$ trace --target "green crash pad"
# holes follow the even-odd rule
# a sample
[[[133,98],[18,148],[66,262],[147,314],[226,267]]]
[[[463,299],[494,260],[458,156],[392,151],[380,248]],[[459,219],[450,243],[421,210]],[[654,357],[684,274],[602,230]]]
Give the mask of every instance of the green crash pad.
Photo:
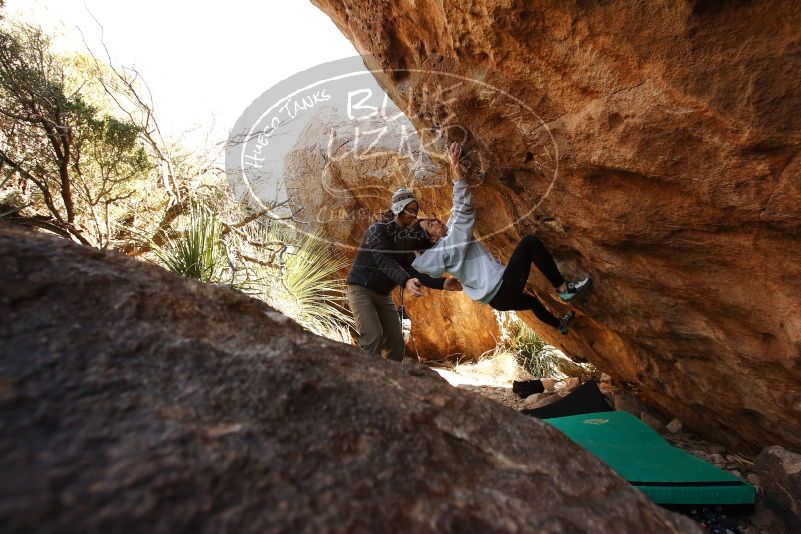
[[[572,440],[596,456],[618,473],[623,478],[649,496],[655,503],[669,505],[719,504],[724,505],[749,505],[755,502],[755,488],[730,474],[671,445],[638,418],[627,412],[619,411],[609,411],[547,419],[543,420],[564,433]]]

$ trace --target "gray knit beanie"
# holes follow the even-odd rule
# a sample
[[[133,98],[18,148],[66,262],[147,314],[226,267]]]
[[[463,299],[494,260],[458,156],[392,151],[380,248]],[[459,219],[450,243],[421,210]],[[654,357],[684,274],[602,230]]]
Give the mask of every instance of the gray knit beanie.
[[[417,200],[413,192],[410,189],[404,188],[399,189],[393,194],[391,204],[391,211],[396,215],[400,214],[407,205],[412,202],[416,202]]]

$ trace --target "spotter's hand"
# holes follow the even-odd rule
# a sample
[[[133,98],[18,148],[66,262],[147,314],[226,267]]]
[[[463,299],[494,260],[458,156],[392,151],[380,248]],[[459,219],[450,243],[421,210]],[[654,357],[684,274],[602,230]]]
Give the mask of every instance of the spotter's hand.
[[[409,292],[412,296],[417,297],[422,296],[421,283],[419,279],[415,278],[412,278],[406,281],[405,290]]]

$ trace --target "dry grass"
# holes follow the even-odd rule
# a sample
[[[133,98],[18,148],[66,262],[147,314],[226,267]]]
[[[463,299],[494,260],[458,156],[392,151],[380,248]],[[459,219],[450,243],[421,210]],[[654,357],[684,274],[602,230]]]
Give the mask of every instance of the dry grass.
[[[455,364],[451,367],[434,369],[454,386],[465,384],[478,386],[511,387],[514,380],[522,381],[538,378],[553,378],[560,380],[570,376],[579,376],[583,378],[599,377],[600,373],[590,364],[576,364],[556,348],[550,345],[511,312],[495,312],[501,329],[501,336],[496,347],[484,354],[475,362]]]

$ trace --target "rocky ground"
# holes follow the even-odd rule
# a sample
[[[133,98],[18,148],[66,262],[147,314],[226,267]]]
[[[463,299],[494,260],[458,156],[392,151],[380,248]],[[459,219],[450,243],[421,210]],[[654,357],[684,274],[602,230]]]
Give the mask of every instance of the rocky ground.
[[[697,435],[685,430],[677,419],[666,423],[645,409],[632,394],[614,386],[608,377],[604,375],[604,380],[600,385],[601,389],[617,409],[623,409],[634,413],[640,417],[672,444],[749,482],[757,488],[758,501],[753,514],[736,518],[738,530],[744,534],[790,534],[790,531],[770,509],[765,506],[763,493],[759,478],[755,471],[755,458],[732,452],[720,445],[703,440]],[[473,391],[498,403],[518,411],[525,409],[541,407],[561,398],[579,384],[578,379],[571,378],[566,380],[542,379],[546,389],[544,393],[532,395],[525,399],[520,398],[508,387],[464,384],[457,386],[462,389]]]

